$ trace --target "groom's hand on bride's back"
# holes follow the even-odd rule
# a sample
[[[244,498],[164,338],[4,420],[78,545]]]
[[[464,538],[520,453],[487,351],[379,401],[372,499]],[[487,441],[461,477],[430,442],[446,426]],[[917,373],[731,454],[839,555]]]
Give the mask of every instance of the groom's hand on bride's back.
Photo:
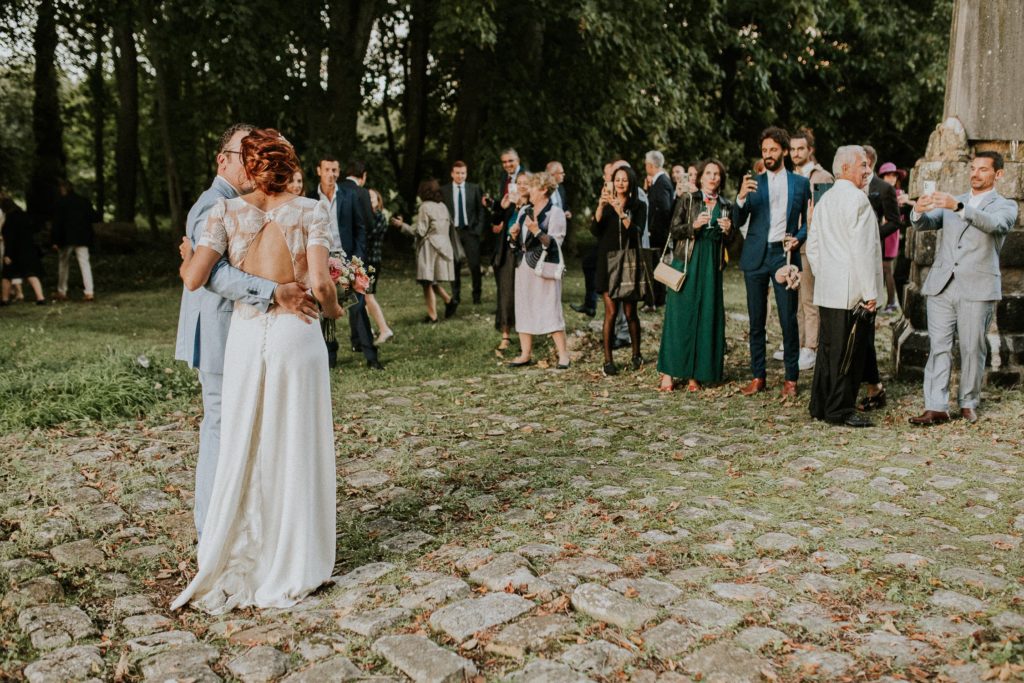
[[[285,284],[279,284],[276,288],[274,294],[274,302],[283,309],[296,315],[309,325],[319,318],[315,301],[305,288],[297,282]]]

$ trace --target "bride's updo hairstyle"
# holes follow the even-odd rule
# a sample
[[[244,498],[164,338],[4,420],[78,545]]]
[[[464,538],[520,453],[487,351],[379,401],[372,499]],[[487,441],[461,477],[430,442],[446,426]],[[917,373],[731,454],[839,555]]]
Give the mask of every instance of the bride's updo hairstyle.
[[[293,146],[274,128],[258,128],[253,130],[241,140],[240,152],[242,165],[248,178],[253,182],[254,188],[268,194],[277,194],[285,191],[295,172],[301,167]]]

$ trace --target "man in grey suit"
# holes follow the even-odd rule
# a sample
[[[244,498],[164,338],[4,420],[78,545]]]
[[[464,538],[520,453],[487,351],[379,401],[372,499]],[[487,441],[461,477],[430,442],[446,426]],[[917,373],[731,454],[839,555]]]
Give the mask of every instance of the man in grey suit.
[[[959,337],[961,367],[958,396],[961,417],[971,423],[977,422],[977,410],[987,354],[986,334],[993,315],[994,303],[1002,298],[999,253],[1007,234],[1017,220],[1017,203],[998,194],[993,185],[1003,174],[1003,158],[998,152],[977,152],[970,169],[971,192],[958,196],[937,192],[920,197],[910,217],[915,230],[940,230],[934,262],[921,290],[927,298],[927,316],[930,350],[924,377],[925,412],[909,420],[912,425],[927,426],[948,422],[949,381],[952,362],[951,356],[954,333]]]
[[[216,264],[206,285],[192,292],[185,288],[182,297],[176,343],[175,357],[198,369],[201,382],[204,414],[200,429],[200,442],[196,476],[194,515],[197,530],[201,535],[216,472],[220,441],[221,397],[225,348],[234,301],[241,301],[265,311],[274,304],[311,322],[317,318],[315,304],[302,285],[295,282],[282,285],[246,273],[230,265],[226,256]],[[236,123],[222,135],[217,156],[217,176],[189,211],[186,224],[187,236],[193,246],[201,236],[209,213],[220,200],[233,198],[253,190],[242,164],[240,150],[241,141],[254,127],[250,125]]]

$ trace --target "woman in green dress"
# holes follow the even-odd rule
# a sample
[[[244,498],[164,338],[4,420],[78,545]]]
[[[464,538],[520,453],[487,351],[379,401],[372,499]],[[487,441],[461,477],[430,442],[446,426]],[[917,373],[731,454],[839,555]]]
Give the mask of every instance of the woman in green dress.
[[[704,160],[698,167],[699,191],[677,197],[670,229],[673,268],[688,273],[679,292],[669,290],[667,294],[663,329],[657,369],[662,373],[659,391],[672,391],[676,380],[687,380],[687,389],[692,392],[699,391],[703,385],[722,382],[723,376],[725,341],[725,320],[722,273],[728,259],[727,250],[735,246],[738,236],[731,223],[731,203],[721,196],[724,182],[724,168],[720,161]]]

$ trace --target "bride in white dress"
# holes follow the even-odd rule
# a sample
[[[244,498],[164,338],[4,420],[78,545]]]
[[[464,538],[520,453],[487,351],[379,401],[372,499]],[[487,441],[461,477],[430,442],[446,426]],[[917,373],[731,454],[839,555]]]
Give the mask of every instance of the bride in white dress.
[[[336,525],[335,460],[327,351],[318,325],[272,307],[266,314],[242,303],[235,303],[225,354],[221,447],[209,510],[198,548],[198,573],[170,607],[177,609],[188,603],[215,614],[243,607],[289,607],[330,578],[335,560]],[[342,312],[328,269],[330,219],[321,203],[284,191],[299,163],[292,146],[274,129],[256,129],[241,141],[242,163],[256,190],[243,197],[225,200],[213,209],[195,251],[183,241],[181,275],[188,289],[202,287],[217,261],[226,253],[232,266],[280,283],[299,282],[308,285],[327,317],[337,318]]]

